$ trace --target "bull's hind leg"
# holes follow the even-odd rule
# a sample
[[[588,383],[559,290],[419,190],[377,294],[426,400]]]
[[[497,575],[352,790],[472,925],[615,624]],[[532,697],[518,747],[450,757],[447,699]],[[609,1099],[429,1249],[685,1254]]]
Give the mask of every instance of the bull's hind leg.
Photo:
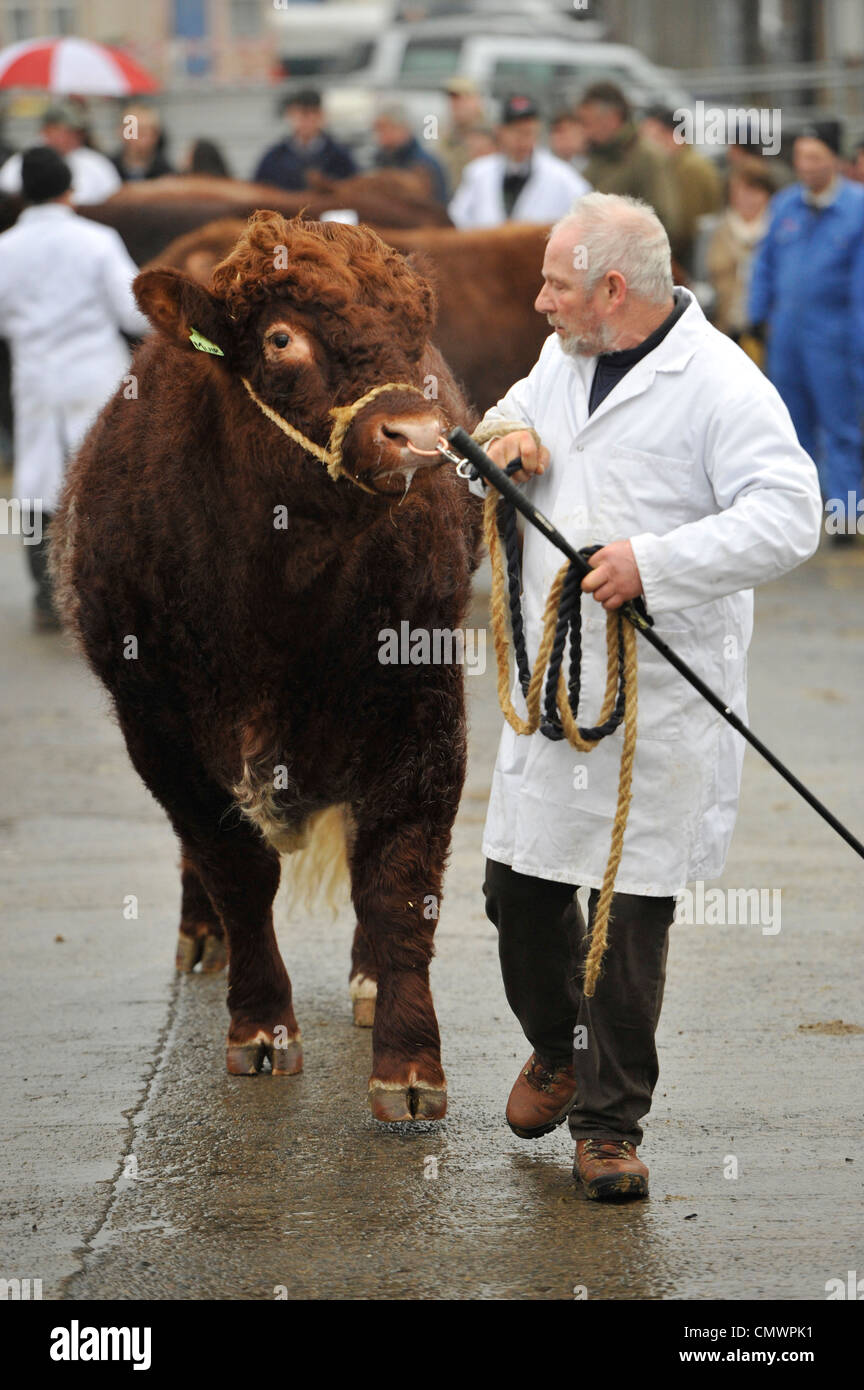
[[[181,880],[182,888],[181,917],[176,956],[176,968],[183,973],[191,972],[199,962],[202,973],[218,973],[227,964],[227,948],[222,923],[192,863],[184,852],[181,862]]]
[[[429,968],[443,865],[449,836],[425,824],[393,822],[384,825],[364,820],[360,811],[351,865],[352,893],[360,927],[371,948],[377,984],[373,1031],[373,1067],[369,1085],[369,1103],[374,1118],[389,1122],[442,1118],[446,1110],[446,1083],[440,1060],[440,1037],[429,986]]]
[[[372,1027],[374,1022],[377,991],[377,970],[371,943],[361,923],[357,922],[352,948],[351,968],[349,982],[349,994],[352,1001],[353,1017],[354,1024],[359,1027]]]

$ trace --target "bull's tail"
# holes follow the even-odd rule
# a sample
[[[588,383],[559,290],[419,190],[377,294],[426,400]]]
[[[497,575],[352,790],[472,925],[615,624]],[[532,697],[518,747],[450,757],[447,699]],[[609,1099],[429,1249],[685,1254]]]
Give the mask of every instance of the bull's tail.
[[[335,805],[312,815],[306,823],[303,836],[291,850],[287,866],[289,873],[289,898],[292,906],[300,906],[309,912],[322,901],[334,913],[346,904],[350,896],[350,876],[348,862],[348,845],[350,833],[350,815],[347,806]]]
[[[292,904],[309,910],[322,901],[335,912],[345,904],[350,892],[350,878],[348,866],[348,847],[354,832],[353,822],[348,805],[337,804],[311,814],[302,822],[287,820],[285,808],[275,790],[272,770],[279,761],[275,756],[258,754],[244,760],[242,776],[232,789],[236,803],[243,816],[254,824],[267,842],[282,855],[287,855],[289,894]]]

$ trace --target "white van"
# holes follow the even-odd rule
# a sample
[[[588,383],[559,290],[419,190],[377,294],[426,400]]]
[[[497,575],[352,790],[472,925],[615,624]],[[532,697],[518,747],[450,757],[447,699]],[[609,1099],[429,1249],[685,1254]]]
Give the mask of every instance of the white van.
[[[347,136],[368,128],[377,100],[392,96],[405,105],[419,126],[427,116],[445,117],[447,105],[441,86],[456,74],[474,80],[489,102],[489,118],[494,121],[501,98],[514,93],[532,95],[547,115],[578,98],[587,86],[598,80],[614,80],[637,108],[661,103],[673,108],[692,104],[690,94],[681,87],[674,73],[657,67],[631,46],[579,39],[579,26],[566,19],[541,21],[538,17],[464,15],[389,27],[373,42],[370,61],[362,68],[326,82],[328,117]]]

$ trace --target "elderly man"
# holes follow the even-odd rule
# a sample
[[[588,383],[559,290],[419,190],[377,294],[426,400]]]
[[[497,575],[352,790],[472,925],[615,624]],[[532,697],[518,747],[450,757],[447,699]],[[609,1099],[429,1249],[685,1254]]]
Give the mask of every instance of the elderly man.
[[[775,579],[810,556],[818,544],[820,505],[815,466],[799,444],[780,395],[739,348],[708,324],[693,295],[672,285],[668,236],[651,208],[628,197],[590,193],[550,233],[536,306],[553,328],[532,371],[486,414],[475,435],[500,466],[521,457],[516,479],[575,546],[605,541],[581,587],[607,612],[642,594],[661,634],[742,717],[745,713],[746,652],[752,630],[752,585]],[[647,1196],[649,1172],[636,1153],[658,1073],[655,1039],[664,984],[668,929],[685,883],[721,874],[736,817],[744,743],[651,647],[639,645],[638,729],[630,813],[617,880],[605,965],[593,997],[583,997],[580,966],[610,848],[621,750],[621,730],[583,758],[566,743],[503,728],[484,834],[486,911],[497,928],[506,996],[534,1050],[511,1092],[505,1116],[516,1135],[533,1139],[568,1119],[577,1145],[574,1172],[591,1198]],[[536,659],[543,607],[561,558],[540,533],[528,527],[521,561],[528,660]],[[583,603],[582,726],[595,723],[605,687],[605,613]],[[588,928],[574,895],[581,886],[590,890]],[[519,715],[527,713],[517,683],[512,696]]]
[[[374,121],[375,145],[373,156],[374,167],[400,169],[420,174],[427,180],[431,196],[442,203],[446,201],[447,185],[443,167],[433,155],[423,147],[413,132],[407,108],[398,103],[390,103],[380,109]]]

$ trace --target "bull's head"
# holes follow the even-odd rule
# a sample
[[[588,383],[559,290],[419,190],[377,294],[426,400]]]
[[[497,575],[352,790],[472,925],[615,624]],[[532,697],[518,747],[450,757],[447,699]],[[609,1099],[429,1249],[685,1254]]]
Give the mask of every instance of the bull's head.
[[[152,269],[139,274],[134,287],[139,304],[156,328],[184,350],[208,353],[215,369],[249,382],[258,398],[317,444],[326,446],[332,424],[331,407],[352,404],[376,386],[396,382],[398,387],[378,394],[354,415],[342,441],[342,468],[375,492],[398,493],[438,459],[415,451],[431,451],[446,422],[435,401],[424,398],[421,361],[433,322],[434,296],[427,279],[368,228],[285,219],[274,212],[255,213],[231,254],[214,270],[210,288],[173,269]]]

